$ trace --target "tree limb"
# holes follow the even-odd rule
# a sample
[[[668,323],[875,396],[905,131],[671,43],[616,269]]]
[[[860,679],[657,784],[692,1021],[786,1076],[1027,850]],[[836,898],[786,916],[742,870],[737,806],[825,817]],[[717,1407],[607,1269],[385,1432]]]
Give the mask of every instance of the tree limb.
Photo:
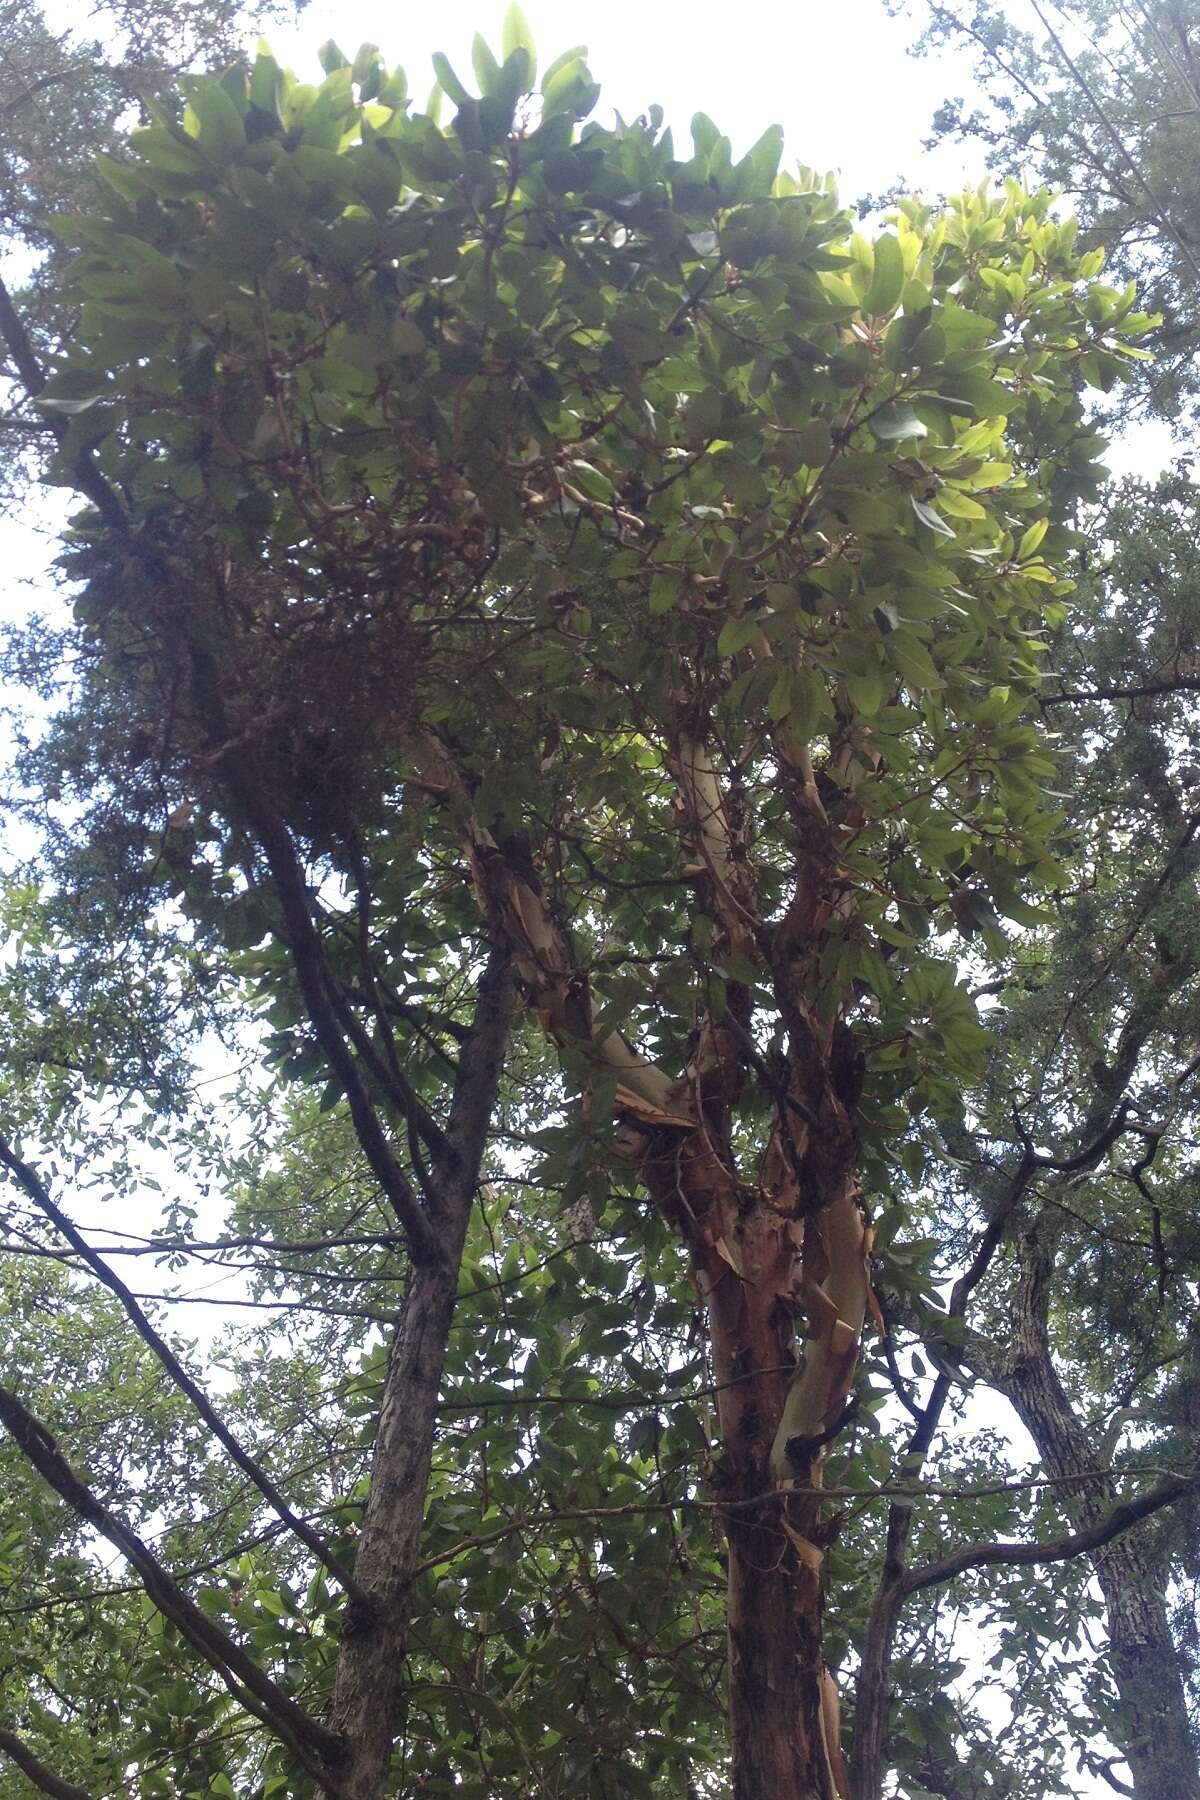
[[[32,1785],[55,1800],[93,1800],[87,1790],[60,1777],[39,1760],[16,1734],[0,1726],[0,1748],[21,1770]]]
[[[1039,704],[1044,707],[1066,704],[1084,704],[1089,702],[1126,700],[1167,696],[1182,692],[1200,691],[1200,675],[1180,675],[1166,682],[1124,687],[1115,685],[1097,688],[1087,691],[1067,691],[1056,694],[1039,696]]]
[[[45,387],[47,379],[27,330],[16,309],[5,284],[0,279],[0,334],[8,350],[19,378],[30,398],[35,400]],[[95,505],[107,524],[125,538],[129,537],[129,525],[124,508],[117,494],[95,465],[90,450],[84,449],[73,466],[73,475],[80,489]],[[60,444],[65,437],[67,428],[61,420],[50,419],[50,427]]]
[[[96,1253],[53,1199],[34,1169],[17,1155],[8,1143],[0,1137],[0,1164],[7,1168],[31,1201],[50,1221],[96,1277],[117,1298],[142,1340],[146,1343],[177,1387],[183,1392],[234,1461],[300,1541],[311,1551],[352,1597],[363,1598],[353,1578],[315,1530],[293,1512],[277,1485],[246,1451],[151,1322],[129,1288]]]
[[[990,1565],[1029,1565],[1045,1562],[1069,1560],[1094,1551],[1128,1531],[1132,1526],[1195,1490],[1197,1477],[1176,1476],[1166,1479],[1136,1499],[1118,1504],[1103,1518],[1091,1526],[1049,1543],[998,1542],[970,1545],[904,1575],[899,1584],[903,1597],[946,1581],[970,1569]]]
[[[244,1650],[197,1607],[139,1537],[125,1522],[112,1513],[74,1472],[49,1431],[9,1389],[0,1386],[0,1423],[37,1472],[71,1509],[117,1549],[136,1571],[150,1599],[215,1671],[238,1702],[267,1725],[293,1751],[304,1767],[328,1788],[331,1768],[342,1755],[342,1741],[283,1692]]]

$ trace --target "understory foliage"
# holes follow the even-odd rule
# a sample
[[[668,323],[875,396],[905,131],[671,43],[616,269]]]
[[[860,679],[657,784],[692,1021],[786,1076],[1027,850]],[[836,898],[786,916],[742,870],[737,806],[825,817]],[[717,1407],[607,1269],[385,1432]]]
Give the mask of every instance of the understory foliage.
[[[0,1381],[4,1458],[0,1793],[191,1795],[718,1795],[788,1800],[1069,1793],[1075,1767],[1128,1769],[1152,1800],[1154,1743],[1187,1724],[1180,1662],[1126,1606],[1134,1586],[1164,1611],[1195,1573],[1189,1136],[1197,1058],[1196,772],[1177,757],[1196,642],[1193,497],[1183,481],[1109,498],[1083,390],[1125,379],[1153,322],[1042,192],[988,184],[936,209],[908,199],[859,233],[824,177],[784,170],[775,127],[741,157],[703,114],[677,142],[658,111],[605,125],[582,50],[542,73],[515,8],[498,56],[476,39],[473,90],[439,57],[444,124],[370,45],[301,84],[261,44],[253,61],[142,100],[144,122],[98,163],[104,198],[47,225],[74,260],[49,286],[72,320],[60,348],[15,315],[6,335],[27,413],[48,426],[50,479],[83,493],[61,559],[74,607],[55,677],[41,625],[11,655],[57,693],[57,715],[19,765],[42,848],[9,891],[0,1156],[13,1181],[3,1274],[20,1331]],[[1039,1448],[1029,1471],[1005,1434],[1017,1416]],[[1145,504],[1160,523],[1152,551],[1129,528]],[[1013,1710],[1007,1738],[994,1733],[993,1679]]]

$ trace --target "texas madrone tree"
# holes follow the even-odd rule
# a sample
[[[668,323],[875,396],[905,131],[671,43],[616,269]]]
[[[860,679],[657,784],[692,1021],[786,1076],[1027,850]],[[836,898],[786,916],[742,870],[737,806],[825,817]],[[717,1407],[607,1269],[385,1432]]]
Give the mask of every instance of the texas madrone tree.
[[[486,1794],[722,1792],[719,1660],[727,1653],[728,1742],[736,1800],[874,1800],[899,1754],[888,1732],[889,1668],[903,1602],[969,1571],[1095,1550],[1190,1491],[1187,1471],[1117,1486],[1111,1469],[1070,1472],[1088,1508],[1037,1512],[1051,1539],[973,1543],[970,1512],[919,1525],[915,1484],[974,1355],[963,1319],[1040,1176],[1090,1169],[1140,1122],[1124,1095],[1047,1112],[945,1246],[957,1281],[934,1289],[880,1199],[991,1116],[962,1106],[990,1043],[968,996],[974,941],[1003,956],[1002,917],[1033,932],[1049,917],[1034,901],[1060,887],[1055,751],[1037,723],[1044,664],[1067,618],[1073,509],[1096,496],[1100,444],[1079,396],[1117,381],[1148,325],[1042,193],[982,188],[936,210],[908,200],[860,235],[823,178],[783,171],[776,127],[741,158],[703,114],[677,145],[658,112],[604,126],[582,50],[537,73],[527,29],[513,10],[499,59],[475,40],[476,96],[436,58],[447,127],[367,45],[351,63],[327,45],[321,86],[300,84],[268,52],[160,102],[102,169],[107,206],[52,226],[70,246],[71,340],[47,366],[13,312],[6,341],[28,413],[53,427],[53,479],[81,492],[63,557],[75,593],[74,693],[35,764],[69,796],[74,879],[107,880],[196,981],[261,1005],[274,1068],[323,1097],[291,1102],[293,1146],[241,1190],[233,1220],[305,1296],[322,1279],[404,1280],[403,1303],[326,1319],[336,1395],[313,1347],[288,1404],[315,1461],[287,1463],[250,1381],[218,1395],[86,1234],[35,1152],[47,1125],[14,1102],[1,1155],[32,1228],[110,1289],[184,1410],[237,1473],[236,1498],[176,1558],[148,1541],[158,1490],[99,1471],[9,1371],[0,1416],[20,1453],[78,1521],[76,1565],[106,1541],[143,1589],[161,1660],[212,1736],[130,1724],[128,1696],[83,1731],[48,1704],[0,1744],[46,1793]],[[303,1196],[325,1182],[351,1199],[277,1237],[260,1183]],[[913,1424],[895,1470],[876,1421],[890,1371]],[[836,1665],[860,1673],[853,1755],[844,1746]],[[892,1333],[901,1322],[932,1350],[903,1380]],[[277,1585],[255,1584],[253,1545],[277,1557]],[[215,1564],[231,1586],[193,1590]]]

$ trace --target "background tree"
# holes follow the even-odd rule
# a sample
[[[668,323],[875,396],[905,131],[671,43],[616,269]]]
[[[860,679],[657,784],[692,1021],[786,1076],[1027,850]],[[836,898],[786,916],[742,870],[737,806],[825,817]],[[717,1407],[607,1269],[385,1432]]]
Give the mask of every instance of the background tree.
[[[1200,93],[1196,10],[1184,0],[1155,0],[1115,11],[1090,0],[1071,0],[1050,10],[1031,0],[1032,31],[990,0],[964,7],[937,2],[916,11],[927,24],[918,48],[932,53],[948,42],[975,47],[978,87],[971,100],[949,99],[933,121],[935,137],[951,136],[985,145],[991,166],[1005,174],[1023,169],[1029,179],[1062,189],[1089,242],[1103,247],[1114,275],[1136,280],[1142,303],[1162,314],[1153,367],[1123,398],[1170,420],[1192,419],[1200,265],[1197,248],[1200,201],[1193,178]]]

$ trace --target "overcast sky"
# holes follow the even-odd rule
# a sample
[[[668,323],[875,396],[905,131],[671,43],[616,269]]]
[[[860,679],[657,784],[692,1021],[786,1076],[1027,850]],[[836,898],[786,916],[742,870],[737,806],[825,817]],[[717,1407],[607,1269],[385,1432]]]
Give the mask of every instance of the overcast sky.
[[[600,117],[614,108],[631,118],[658,101],[679,136],[696,110],[706,112],[744,150],[773,122],[785,127],[789,159],[840,171],[845,199],[889,187],[900,177],[923,186],[958,186],[965,170],[981,174],[977,159],[943,151],[934,164],[920,151],[933,111],[945,95],[969,89],[970,71],[959,61],[910,58],[905,52],[916,31],[911,21],[889,18],[882,0],[688,0],[599,0],[527,0],[523,9],[534,33],[542,67],[575,44],[587,44],[592,72],[602,86]],[[503,5],[485,0],[436,0],[417,17],[389,0],[311,0],[292,31],[272,30],[271,43],[299,73],[312,71],[316,46],[332,36],[350,56],[363,40],[377,43],[389,63],[404,67],[417,103],[422,105],[433,83],[430,55],[443,49],[470,87],[470,40],[480,30],[498,51]]]

